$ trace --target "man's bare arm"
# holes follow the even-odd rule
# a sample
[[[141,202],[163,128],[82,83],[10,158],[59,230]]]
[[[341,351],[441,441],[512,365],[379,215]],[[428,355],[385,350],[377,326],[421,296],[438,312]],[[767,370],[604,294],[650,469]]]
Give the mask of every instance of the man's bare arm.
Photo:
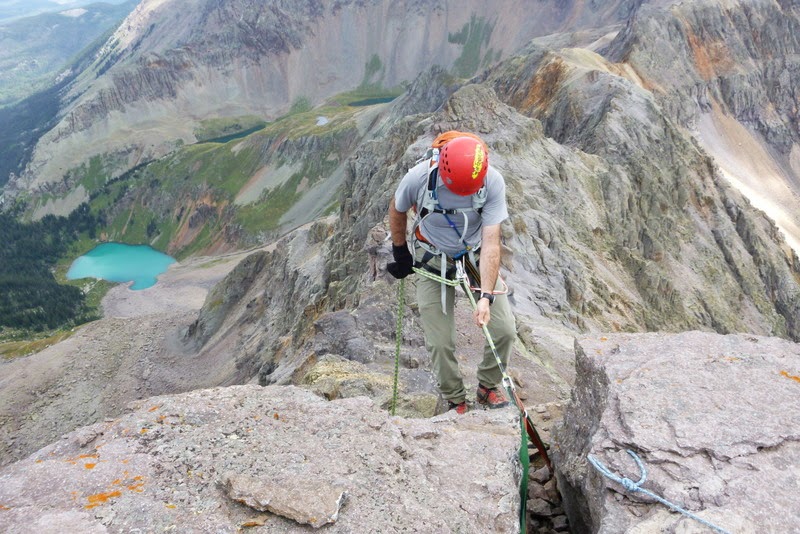
[[[484,226],[482,230],[482,239],[480,257],[481,293],[492,293],[495,287],[498,278],[501,252],[500,239],[500,224],[496,225]],[[488,324],[491,316],[490,309],[490,302],[486,299],[479,299],[474,313],[474,317],[476,325],[480,326]]]
[[[482,230],[482,238],[480,258],[481,292],[491,293],[495,288],[499,272],[501,254],[500,231],[500,224],[495,225],[485,226]]]
[[[395,201],[392,197],[389,207],[389,224],[392,241],[394,246],[400,246],[406,243],[407,215],[405,212],[399,212],[395,207]]]

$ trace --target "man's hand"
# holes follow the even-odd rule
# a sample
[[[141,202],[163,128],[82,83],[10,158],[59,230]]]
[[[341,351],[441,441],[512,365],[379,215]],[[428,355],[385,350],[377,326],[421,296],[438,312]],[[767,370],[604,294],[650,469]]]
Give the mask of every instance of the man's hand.
[[[484,325],[488,325],[490,318],[490,304],[489,300],[485,298],[482,298],[477,301],[477,306],[473,313],[475,324],[480,327]]]
[[[399,246],[393,244],[392,249],[393,255],[395,262],[387,264],[387,270],[391,275],[397,279],[402,279],[404,278],[413,272],[413,258],[405,242],[403,245]]]

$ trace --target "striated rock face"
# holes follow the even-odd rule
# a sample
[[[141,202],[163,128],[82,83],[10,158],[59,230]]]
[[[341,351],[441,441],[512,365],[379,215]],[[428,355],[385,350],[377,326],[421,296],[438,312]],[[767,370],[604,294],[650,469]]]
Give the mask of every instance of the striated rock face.
[[[556,240],[558,247],[547,246],[563,267],[565,300],[587,320],[596,304],[610,313],[605,328],[626,330],[632,319],[650,329],[684,330],[696,327],[698,321],[720,332],[750,331],[799,337],[798,260],[769,219],[748,207],[741,195],[727,184],[711,158],[701,151],[690,135],[666,117],[652,93],[642,88],[634,74],[587,50],[567,49],[556,53],[534,47],[487,74],[500,98],[527,114],[541,119],[545,133],[561,144],[555,149],[542,142],[545,153],[535,156],[539,168],[519,175],[538,177],[522,181],[520,191],[535,210],[524,224],[546,244]],[[763,325],[753,330],[751,319]]]
[[[647,469],[647,479],[642,487],[733,533],[791,532],[800,521],[795,495],[800,477],[800,433],[800,410],[797,400],[800,389],[800,345],[781,340],[745,335],[722,336],[696,332],[672,334],[591,335],[576,340],[577,378],[571,404],[566,408],[563,424],[556,430],[554,457],[569,519],[575,532],[701,532],[699,523],[672,512],[643,494],[627,494],[620,485],[604,477],[587,462],[587,454],[592,454],[616,475],[638,481],[641,473],[626,450],[637,452]]]
[[[623,62],[635,70],[643,85],[651,91],[671,118],[690,129],[719,166],[726,179],[743,192],[756,207],[767,212],[775,221],[796,253],[800,253],[800,142],[800,113],[796,88],[800,83],[800,9],[795,2],[769,0],[735,1],[704,0],[699,2],[683,2],[669,10],[655,10],[646,5],[609,46],[606,54],[612,61]]]
[[[365,397],[329,402],[307,391],[292,387],[237,386],[148,399],[134,404],[129,414],[78,430],[24,460],[0,470],[0,531],[11,533],[38,531],[54,526],[69,532],[159,531],[179,525],[183,531],[234,533],[245,527],[263,525],[270,531],[308,532],[308,526],[325,527],[326,532],[404,531],[519,532],[519,423],[513,410],[483,411],[457,417],[451,414],[428,420],[391,418]]]

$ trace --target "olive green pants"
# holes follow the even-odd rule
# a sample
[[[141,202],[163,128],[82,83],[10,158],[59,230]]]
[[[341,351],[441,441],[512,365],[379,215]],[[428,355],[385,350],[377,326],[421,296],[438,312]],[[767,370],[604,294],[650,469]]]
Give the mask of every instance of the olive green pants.
[[[455,288],[446,286],[446,314],[442,311],[441,286],[439,282],[417,275],[416,280],[417,298],[427,349],[431,356],[433,369],[438,381],[439,390],[445,400],[457,404],[465,400],[466,392],[455,354],[456,333],[454,315]],[[488,328],[504,367],[508,364],[516,336],[516,326],[507,295],[496,295],[490,310],[490,319]],[[502,382],[502,374],[488,342],[484,344],[483,358],[477,369],[477,376],[480,383],[488,387],[495,387]],[[476,300],[480,294],[475,294]]]

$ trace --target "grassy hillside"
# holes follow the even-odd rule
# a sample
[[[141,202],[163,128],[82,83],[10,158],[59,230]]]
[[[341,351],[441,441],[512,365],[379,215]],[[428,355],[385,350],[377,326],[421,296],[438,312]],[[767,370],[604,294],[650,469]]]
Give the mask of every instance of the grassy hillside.
[[[0,106],[8,105],[22,99],[52,83],[57,76],[68,70],[68,66],[73,57],[110,29],[114,29],[137,5],[138,0],[129,0],[119,5],[97,3],[73,10],[65,10],[23,18],[0,25]]]
[[[0,106],[0,187],[4,186],[9,180],[10,173],[19,174],[25,167],[30,159],[32,150],[42,135],[55,125],[62,92],[82,70],[91,63],[97,50],[103,45],[112,30],[108,30],[71,59],[68,68],[70,73],[44,89],[34,92],[14,105]]]
[[[300,105],[291,113],[271,123],[252,117],[222,118],[206,121],[197,135],[204,141],[181,148],[169,155],[111,179],[103,158],[95,157],[87,164],[67,171],[68,182],[85,187],[90,196],[91,213],[103,222],[97,233],[103,239],[135,244],[148,244],[180,259],[199,252],[224,248],[253,246],[278,235],[290,228],[330,212],[338,203],[338,184],[344,175],[344,163],[360,139],[358,117],[374,114],[380,104],[397,96],[399,91],[387,91],[380,88],[343,94],[315,109]]]

